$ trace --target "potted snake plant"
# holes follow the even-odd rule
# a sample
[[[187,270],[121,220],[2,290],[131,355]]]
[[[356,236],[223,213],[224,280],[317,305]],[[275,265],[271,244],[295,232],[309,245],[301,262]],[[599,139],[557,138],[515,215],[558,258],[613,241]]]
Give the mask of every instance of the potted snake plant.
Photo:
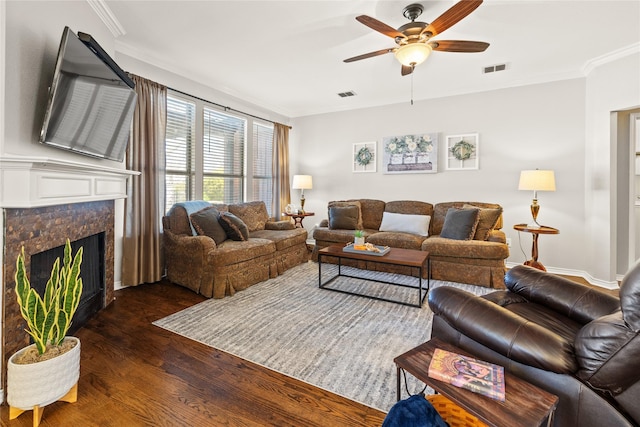
[[[35,343],[16,352],[9,360],[7,374],[7,401],[10,407],[10,420],[27,410],[34,410],[34,425],[38,425],[42,412],[42,407],[59,400],[75,403],[77,396],[77,386],[80,370],[80,341],[75,337],[66,336],[79,303],[82,292],[82,280],[79,275],[82,261],[83,247],[79,248],[72,259],[70,242],[67,238],[62,267],[59,258],[55,261],[43,295],[39,295],[31,286],[26,274],[24,247],[18,257],[15,279],[15,291],[21,314],[27,323],[26,331]]]

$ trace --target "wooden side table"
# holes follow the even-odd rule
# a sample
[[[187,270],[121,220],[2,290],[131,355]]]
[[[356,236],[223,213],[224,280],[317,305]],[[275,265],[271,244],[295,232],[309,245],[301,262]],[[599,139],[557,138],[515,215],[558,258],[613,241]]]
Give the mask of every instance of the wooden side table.
[[[532,251],[532,259],[525,262],[524,264],[541,270],[546,272],[546,268],[538,260],[538,238],[540,234],[559,234],[559,230],[554,228],[545,226],[541,226],[538,228],[529,227],[527,224],[518,224],[514,225],[514,229],[521,232],[526,232],[531,233],[533,238]]]
[[[451,344],[446,343],[436,338],[426,342],[393,359],[397,369],[397,399],[401,400],[401,391],[402,371],[406,371],[416,378],[434,389],[468,412],[474,415],[489,426],[498,427],[510,427],[514,426],[527,427],[545,426],[550,427],[553,423],[553,416],[559,401],[558,397],[510,373],[505,370],[505,384],[506,398],[504,403],[432,378],[428,376],[428,370],[435,348],[441,348],[456,353],[476,357]]]
[[[301,214],[297,213],[295,214],[285,213],[285,215],[294,219],[296,229],[297,228],[301,228],[303,227],[302,222],[304,218],[309,216],[313,216],[316,215],[312,212],[305,212]]]

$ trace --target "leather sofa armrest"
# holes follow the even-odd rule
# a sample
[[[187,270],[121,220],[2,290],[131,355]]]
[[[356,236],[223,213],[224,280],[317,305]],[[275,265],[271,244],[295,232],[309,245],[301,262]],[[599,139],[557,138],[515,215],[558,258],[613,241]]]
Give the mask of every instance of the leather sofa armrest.
[[[573,374],[577,369],[577,363],[573,351],[573,343],[568,342],[557,334],[525,319],[518,315],[488,300],[453,287],[440,287],[429,291],[429,305],[435,316],[439,316],[452,327],[468,337],[514,361],[545,370],[563,374]]]
[[[265,223],[265,230],[291,230],[295,228],[294,224],[289,220],[284,220],[280,221],[270,221]]]
[[[503,307],[507,306],[510,304],[521,303],[525,303],[528,301],[523,297],[510,291],[503,290],[492,292],[481,297],[496,304]]]
[[[595,319],[612,313],[620,309],[620,300],[616,297],[596,289],[553,274],[523,265],[519,265],[510,269],[505,276],[505,284],[508,289],[523,296],[528,300],[545,306],[565,316],[577,321],[583,325]]]
[[[320,223],[319,222],[319,227],[328,227],[329,224],[328,219],[322,219]]]
[[[575,340],[575,351],[579,367],[578,376],[595,388],[608,391],[615,395],[623,392],[640,380],[640,335],[629,328],[622,316],[623,312],[619,311],[610,315],[599,318],[584,326],[578,333]]]

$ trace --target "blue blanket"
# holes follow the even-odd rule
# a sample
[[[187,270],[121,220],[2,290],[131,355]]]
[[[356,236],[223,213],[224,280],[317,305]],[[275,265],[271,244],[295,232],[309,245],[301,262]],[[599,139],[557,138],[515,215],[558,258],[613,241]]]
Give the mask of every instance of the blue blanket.
[[[194,201],[190,201],[180,202],[173,205],[175,206],[179,206],[184,208],[189,218],[189,223],[192,231],[192,235],[198,235],[195,229],[191,223],[190,215],[200,210],[211,206],[211,204],[205,201],[199,200]]]
[[[448,424],[442,419],[440,415],[427,399],[420,395],[413,395],[406,399],[397,402],[389,411],[383,422],[382,427],[448,427]]]

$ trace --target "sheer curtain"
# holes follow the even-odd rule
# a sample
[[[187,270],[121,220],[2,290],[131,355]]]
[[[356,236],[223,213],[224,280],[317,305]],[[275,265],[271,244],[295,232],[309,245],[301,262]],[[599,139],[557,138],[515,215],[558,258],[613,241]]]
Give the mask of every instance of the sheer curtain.
[[[289,131],[290,127],[286,125],[274,123],[273,158],[273,176],[275,180],[273,187],[274,194],[272,199],[273,201],[272,211],[276,220],[280,220],[285,207],[290,203],[289,165]]]
[[[133,176],[128,180],[125,208],[122,274],[122,285],[127,286],[156,282],[162,278],[164,266],[162,252],[161,235],[165,193],[164,185],[166,104],[167,92],[166,87],[138,76],[132,75],[138,97],[133,121],[131,137],[127,152],[126,164],[128,169],[141,172],[140,176]]]

